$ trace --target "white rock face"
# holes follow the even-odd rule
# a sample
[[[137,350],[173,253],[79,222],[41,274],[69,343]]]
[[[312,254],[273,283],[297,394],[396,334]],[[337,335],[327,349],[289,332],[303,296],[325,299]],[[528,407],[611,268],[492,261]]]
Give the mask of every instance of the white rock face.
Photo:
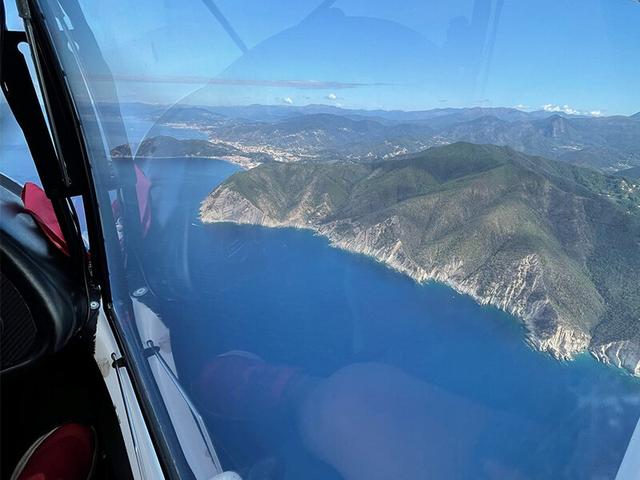
[[[221,190],[218,197],[208,196],[202,204],[200,210],[201,219],[204,223],[229,222],[269,226],[278,226],[276,225],[271,225],[270,219],[260,210],[245,198],[232,190]]]
[[[624,341],[619,341],[606,344],[593,349],[592,352],[596,358],[605,363],[609,363],[618,367],[626,369],[636,376],[640,376],[640,348],[638,342]]]
[[[332,246],[351,252],[370,256],[399,272],[407,275],[420,283],[434,281],[446,284],[458,292],[470,296],[481,305],[492,305],[521,319],[526,327],[528,343],[534,348],[563,360],[569,360],[579,354],[589,350],[598,360],[624,368],[640,377],[640,349],[637,342],[616,342],[595,348],[590,348],[591,334],[572,326],[572,322],[561,317],[548,297],[540,258],[533,254],[525,255],[507,268],[501,278],[487,281],[479,275],[470,275],[460,259],[450,258],[445,262],[437,259],[428,259],[420,264],[411,259],[400,240],[389,241],[399,220],[393,217],[365,228],[353,222],[343,220],[338,222],[314,223],[304,200],[284,219],[273,218],[234,190],[221,187],[203,201],[200,211],[201,219],[204,223],[228,222],[277,228],[281,227],[307,229],[327,238]],[[323,218],[321,206],[312,208],[314,218]]]

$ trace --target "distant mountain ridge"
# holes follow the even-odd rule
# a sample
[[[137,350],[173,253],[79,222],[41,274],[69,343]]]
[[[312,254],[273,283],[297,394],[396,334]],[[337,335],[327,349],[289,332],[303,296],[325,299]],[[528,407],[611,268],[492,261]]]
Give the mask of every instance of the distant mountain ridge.
[[[594,117],[542,111],[526,112],[510,108],[451,108],[412,112],[371,110],[348,110],[326,105],[312,105],[301,107],[289,107],[253,105],[234,107],[201,107],[179,106],[166,110],[157,121],[169,125],[177,123],[201,130],[212,140],[265,151],[273,147],[282,151],[273,158],[285,161],[308,160],[349,160],[374,161],[420,151],[426,148],[460,141],[509,146],[524,153],[543,156],[605,171],[616,171],[640,165],[640,123],[636,118],[622,116]]]
[[[316,113],[279,120],[275,122],[248,122],[210,126],[206,128],[209,137],[246,145],[272,147],[284,150],[303,159],[333,160],[338,159],[363,160],[381,158],[423,149],[434,144],[431,140],[433,133],[431,127],[414,124],[404,124],[384,125],[375,120],[367,118],[351,118],[328,113]]]
[[[631,185],[628,181],[566,164],[525,155],[504,147],[458,143],[391,160],[371,163],[273,163],[231,176],[204,200],[200,211],[202,222],[226,222],[309,229],[328,238],[334,246],[373,257],[421,282],[435,279],[475,298],[478,302],[492,304],[519,317],[527,327],[529,341],[536,348],[560,358],[570,358],[586,350],[598,358],[640,374],[640,290],[636,281],[640,266],[640,187]]]
[[[150,111],[157,111],[161,109],[167,112],[183,110],[205,110],[229,118],[266,122],[271,122],[299,116],[327,113],[352,118],[369,118],[382,122],[391,122],[398,123],[428,121],[436,119],[446,119],[448,124],[466,120],[471,120],[485,116],[493,116],[508,121],[516,121],[542,119],[555,115],[561,115],[567,118],[595,118],[591,116],[541,110],[528,112],[516,108],[506,107],[452,107],[423,110],[393,110],[371,109],[354,109],[322,104],[311,104],[302,106],[288,105],[266,105],[258,104],[231,106],[179,105],[166,107],[138,104],[138,109]]]
[[[619,169],[631,165],[640,164],[640,123],[625,117],[614,117],[570,118],[555,114],[548,117],[534,120],[509,122],[493,117],[481,117],[475,120],[456,124],[440,132],[439,136],[448,141],[464,141],[482,144],[486,143],[511,147],[524,153],[539,155],[597,169]]]

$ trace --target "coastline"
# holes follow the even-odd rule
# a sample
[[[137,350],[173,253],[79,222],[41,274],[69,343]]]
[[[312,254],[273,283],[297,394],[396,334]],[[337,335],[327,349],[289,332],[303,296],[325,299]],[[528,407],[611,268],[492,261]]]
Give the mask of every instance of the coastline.
[[[306,224],[294,221],[278,221],[268,216],[239,194],[230,190],[218,189],[215,199],[211,194],[202,201],[200,209],[200,220],[204,223],[233,223],[239,225],[250,225],[271,228],[290,228],[309,231],[326,239],[331,247],[351,253],[364,255],[395,271],[407,276],[419,284],[434,282],[448,286],[456,292],[470,297],[479,305],[492,306],[517,318],[525,328],[525,341],[535,350],[546,353],[559,360],[573,360],[577,355],[588,353],[598,361],[623,369],[635,377],[640,377],[640,346],[631,341],[620,341],[599,345],[592,345],[592,336],[587,332],[567,327],[568,323],[558,316],[558,311],[550,311],[555,315],[551,331],[546,317],[544,321],[544,329],[539,328],[541,314],[547,316],[552,307],[546,298],[532,303],[525,302],[517,297],[517,285],[504,291],[497,290],[491,295],[481,295],[479,291],[480,285],[469,282],[459,282],[454,275],[462,266],[454,261],[447,265],[435,266],[428,271],[405,256],[399,241],[390,248],[372,248],[372,239],[377,232],[361,231],[354,237],[346,239],[335,231],[335,225],[329,224],[318,226],[310,222]],[[533,269],[539,268],[535,258],[525,258],[517,268],[523,268],[522,275]]]

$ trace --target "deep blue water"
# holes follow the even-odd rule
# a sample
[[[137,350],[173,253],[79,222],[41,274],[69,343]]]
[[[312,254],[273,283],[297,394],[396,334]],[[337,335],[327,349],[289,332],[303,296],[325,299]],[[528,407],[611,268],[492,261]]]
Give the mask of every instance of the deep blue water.
[[[173,332],[178,359],[186,373],[215,354],[236,348],[253,352],[272,364],[293,365],[316,377],[326,378],[347,365],[370,360],[391,365],[429,385],[438,387],[496,415],[495,427],[486,429],[473,450],[479,465],[487,455],[496,456],[530,478],[613,478],[640,413],[640,388],[637,380],[584,354],[572,362],[560,362],[527,346],[519,320],[494,308],[478,306],[472,299],[436,283],[421,285],[367,257],[330,248],[326,240],[306,231],[225,224],[203,225],[196,219],[199,202],[221,181],[238,170],[224,161],[190,159],[152,159],[143,166],[154,183],[155,214],[167,227],[153,235],[163,261],[156,254],[148,273],[160,282],[167,300],[165,317],[181,317]],[[484,478],[479,471],[463,478]]]

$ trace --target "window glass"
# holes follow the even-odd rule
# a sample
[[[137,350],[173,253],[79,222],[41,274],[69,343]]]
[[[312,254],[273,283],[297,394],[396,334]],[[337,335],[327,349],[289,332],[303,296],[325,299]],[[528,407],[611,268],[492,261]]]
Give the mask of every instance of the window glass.
[[[458,478],[463,479],[595,479],[616,477],[640,414],[640,176],[640,65],[638,61],[640,5],[632,1],[532,2],[492,0],[420,1],[182,1],[121,0],[106,2],[47,1],[46,18],[80,114],[99,197],[115,308],[129,338],[148,354],[143,357],[195,476],[205,479],[220,468],[237,471],[243,478],[294,479]],[[207,434],[203,436],[192,415],[194,407],[203,417]]]
[[[28,181],[41,185],[39,177],[23,134],[13,115],[6,101],[4,95],[0,95],[0,172],[14,180],[20,184],[23,184]]]
[[[8,30],[20,31],[24,31],[24,25],[22,20],[18,15],[16,2],[5,2],[5,22]]]
[[[22,185],[27,181],[42,185],[22,131],[15,118],[4,96],[0,94],[0,171]],[[6,2],[5,21],[8,30],[17,31],[24,31],[24,25],[17,12],[15,2]],[[31,56],[27,44],[20,44],[18,48],[25,58],[38,94],[40,93],[38,88]],[[39,100],[43,106],[42,100],[39,94]]]

